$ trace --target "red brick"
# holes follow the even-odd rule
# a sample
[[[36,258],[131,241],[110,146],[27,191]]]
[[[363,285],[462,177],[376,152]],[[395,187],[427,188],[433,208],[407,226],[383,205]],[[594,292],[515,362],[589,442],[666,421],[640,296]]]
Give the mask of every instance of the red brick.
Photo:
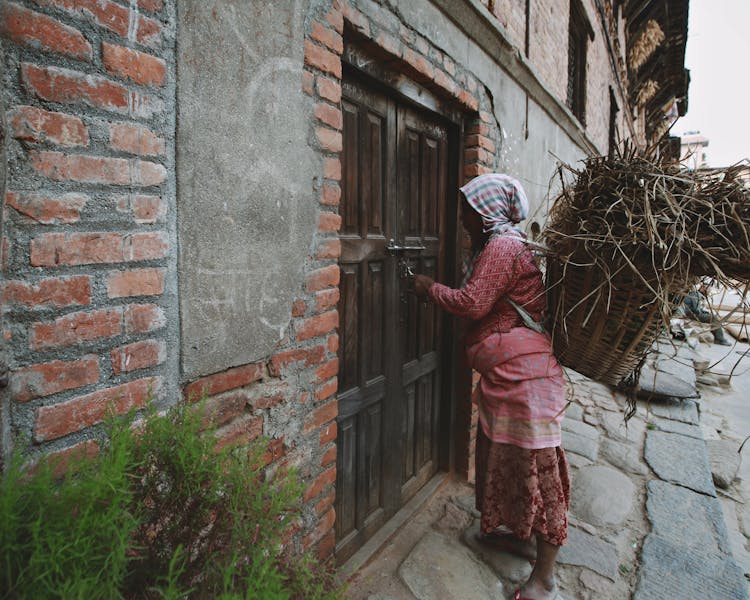
[[[321,312],[335,307],[340,299],[340,292],[338,288],[334,289],[324,290],[315,295],[317,310]]]
[[[321,204],[328,206],[338,206],[340,202],[341,194],[341,189],[336,185],[332,185],[325,183],[322,188]]]
[[[329,239],[325,240],[319,245],[315,255],[316,259],[326,259],[339,258],[341,255],[341,241],[336,237],[335,239]]]
[[[343,145],[343,140],[341,132],[324,127],[316,127],[315,132],[316,137],[319,146],[322,150],[326,150],[332,152],[341,152]]]
[[[490,128],[488,124],[476,120],[471,123],[467,129],[467,134],[476,134],[484,136],[488,136],[490,132]]]
[[[338,383],[337,378],[333,378],[319,388],[315,392],[315,397],[318,402],[323,401],[329,398],[335,394],[338,388]]]
[[[154,114],[163,110],[163,102],[151,96],[130,91],[120,84],[99,76],[86,74],[76,71],[51,66],[42,67],[24,62],[21,67],[23,80],[27,88],[40,99],[65,104],[74,104],[83,103],[92,107],[141,118],[151,118]]]
[[[66,402],[38,408],[36,412],[36,422],[34,436],[36,443],[59,438],[102,422],[110,411],[121,414],[144,406],[151,397],[157,394],[161,382],[159,378],[148,378],[134,381],[121,385],[92,393]]]
[[[341,216],[332,212],[324,211],[319,215],[318,228],[319,232],[337,232],[341,226]]]
[[[304,45],[304,61],[308,66],[316,68],[324,72],[329,73],[340,79],[342,75],[342,69],[340,56],[306,39]]]
[[[88,201],[88,196],[74,192],[58,195],[30,192],[9,192],[5,196],[6,206],[10,207],[24,217],[39,224],[49,225],[70,224],[80,220],[82,210]]]
[[[331,530],[317,543],[317,547],[315,550],[315,555],[320,562],[324,563],[331,559],[333,555],[336,543],[335,531]]]
[[[122,320],[123,314],[121,308],[114,308],[83,312],[78,312],[65,315],[51,322],[42,322],[33,324],[30,329],[29,345],[32,350],[44,350],[65,347],[85,342],[112,337],[118,335],[122,332]]]
[[[338,327],[339,321],[339,316],[337,310],[334,310],[299,321],[296,328],[296,339],[300,341],[327,334]]]
[[[456,97],[458,94],[458,89],[457,85],[454,80],[441,70],[436,69],[434,73],[434,83],[439,87],[448,92],[451,96]]]
[[[336,422],[331,422],[320,430],[319,441],[320,446],[323,446],[337,439],[337,426]]]
[[[337,446],[332,446],[326,451],[321,459],[320,466],[325,467],[336,462],[337,452]],[[316,509],[317,512],[317,506]]]
[[[43,234],[31,240],[31,266],[44,266],[51,267],[61,265],[69,266],[91,264],[130,262],[156,259],[166,257],[168,250],[167,234],[163,232],[153,232],[129,234],[106,232],[74,233],[69,234],[57,233]]]
[[[317,497],[326,487],[334,484],[336,480],[336,468],[332,467],[324,471],[313,480],[307,488],[304,494],[304,501],[308,502],[313,498]]]
[[[399,58],[403,57],[404,47],[402,43],[398,40],[385,32],[381,31],[377,36],[375,40],[376,44],[384,51],[392,56]]]
[[[78,30],[63,24],[55,19],[6,1],[0,8],[0,34],[18,44],[64,55],[77,59],[90,61],[92,57],[92,47]]]
[[[464,90],[459,93],[458,98],[459,102],[472,111],[478,111],[479,103],[478,99],[468,92]]]
[[[464,176],[469,179],[475,177],[479,175],[491,173],[492,169],[486,166],[478,164],[470,164],[464,166]]]
[[[292,309],[292,317],[301,317],[305,314],[307,309],[307,305],[305,301],[301,299],[298,299],[293,302]]]
[[[129,335],[152,332],[162,328],[166,325],[166,318],[163,310],[158,305],[152,304],[133,304],[125,307],[124,312],[124,321],[125,333]]]
[[[148,86],[160,86],[164,85],[166,73],[166,64],[163,59],[129,48],[102,42],[102,61],[105,68],[110,74],[133,81],[138,84]]]
[[[94,23],[109,30],[126,39],[132,36],[134,40],[144,45],[155,47],[161,46],[161,39],[162,27],[158,21],[141,14],[133,22],[136,26],[135,30],[131,32],[131,15],[129,9],[111,0],[35,0],[36,3],[45,6],[58,8],[77,18],[81,18]],[[155,6],[151,0],[150,6]]]
[[[9,113],[9,124],[15,138],[28,142],[41,143],[50,143],[65,147],[88,146],[90,140],[87,127],[83,123],[79,117],[62,113],[48,111],[29,106],[19,106]]]
[[[335,511],[332,507],[326,514],[321,517],[318,523],[310,533],[302,538],[301,542],[304,549],[308,549],[323,538],[327,534],[330,532],[335,522]]]
[[[163,165],[141,160],[81,155],[66,155],[60,152],[44,151],[34,151],[29,153],[32,165],[41,174],[56,181],[71,181],[83,183],[147,187],[162,184],[166,178],[166,170]]]
[[[11,393],[14,400],[18,402],[26,402],[32,399],[51,395],[63,391],[97,383],[99,379],[99,371],[98,358],[94,355],[88,355],[79,360],[70,362],[56,361],[32,365],[14,372],[11,377]]]
[[[321,363],[325,357],[325,348],[321,345],[310,348],[301,348],[285,351],[272,356],[269,363],[269,371],[272,376],[276,377],[280,377],[283,369],[293,364],[301,363],[306,367]]]
[[[324,99],[336,104],[340,102],[342,96],[341,81],[335,81],[328,78],[319,76],[317,79],[317,90],[319,95]]]
[[[138,195],[131,198],[131,208],[133,212],[135,223],[146,224],[160,222],[164,222],[167,212],[167,203],[161,197],[157,196]]]
[[[474,134],[466,137],[466,146],[469,147],[477,146],[482,148],[486,150],[491,153],[494,153],[495,149],[495,144],[490,138],[483,135]]]
[[[122,373],[155,366],[163,363],[166,358],[166,344],[164,340],[155,340],[151,339],[133,343],[114,349],[110,352],[110,356],[113,372],[116,375]]]
[[[342,11],[338,8],[333,7],[326,16],[326,22],[333,27],[336,32],[343,35],[344,26],[344,22],[343,15]]]
[[[314,84],[315,74],[309,71],[304,70],[302,74],[302,89],[305,94],[312,96],[314,93]]]
[[[238,367],[231,368],[225,371],[202,378],[189,384],[185,388],[185,397],[189,400],[199,399],[204,396],[213,396],[222,392],[246,386],[262,378],[264,373],[262,364],[258,363],[254,363]]]
[[[161,295],[164,291],[165,269],[151,268],[153,269],[138,269],[126,271],[119,271],[111,273],[107,279],[107,293],[109,298],[117,298],[138,296]]]
[[[341,130],[343,125],[343,116],[341,110],[325,102],[315,104],[314,113],[315,117],[321,122],[337,130]]]
[[[336,181],[340,181],[342,173],[341,161],[337,158],[326,158],[324,161],[324,178]]]
[[[260,416],[246,415],[233,421],[229,424],[217,430],[215,434],[217,441],[216,446],[217,450],[230,446],[241,446],[246,444],[262,435],[263,429],[263,418]]]
[[[320,268],[308,274],[306,284],[307,291],[314,292],[330,287],[338,285],[340,278],[340,270],[338,265],[331,265],[331,266]]]
[[[330,353],[334,353],[338,352],[339,346],[339,337],[336,333],[329,336],[327,343],[327,348]]]
[[[82,460],[94,458],[99,453],[99,444],[97,440],[86,440],[75,445],[49,454],[48,456],[50,465],[52,465],[55,478],[59,479],[63,477],[67,472],[72,463]]]
[[[370,37],[370,32],[369,23],[367,17],[347,2],[343,5],[342,10],[345,20],[348,21],[353,28],[367,37]]]
[[[334,504],[336,495],[335,490],[332,489],[331,491],[318,500],[314,506],[315,513],[319,516],[323,514]],[[334,461],[335,459],[335,450],[336,450],[335,446],[328,450],[326,454],[328,454],[332,449],[334,452]],[[331,462],[329,460],[325,466]]]
[[[112,149],[126,152],[133,154],[149,156],[160,156],[165,154],[165,140],[147,128],[140,125],[128,123],[112,123],[110,126],[110,146]]]
[[[74,306],[84,306],[91,303],[91,283],[89,277],[81,275],[64,278],[47,278],[36,282],[22,281],[5,281],[2,298],[4,304],[13,304],[22,305],[32,308],[64,308]]]
[[[160,12],[163,8],[163,0],[138,0],[138,7],[143,10],[151,12]]]
[[[482,148],[478,147],[472,147],[466,149],[464,153],[464,160],[467,162],[473,162],[477,161],[482,162],[486,164],[492,164],[494,160],[494,155],[486,150]]]
[[[413,50],[406,48],[404,51],[404,60],[416,71],[417,75],[415,78],[419,81],[431,81],[434,77],[434,69],[427,59]]]
[[[284,445],[283,438],[276,438],[269,441],[266,451],[261,458],[262,464],[266,466],[282,457],[284,454]]]
[[[334,420],[338,414],[338,403],[336,400],[332,400],[325,404],[324,404],[317,408],[308,415],[305,421],[304,429],[305,433],[309,433]]]
[[[230,422],[245,413],[248,406],[248,401],[247,394],[241,392],[239,393],[231,393],[218,395],[201,402],[197,399],[194,405],[196,411],[202,411],[202,416],[204,428],[212,425],[216,427],[220,427]]]
[[[318,22],[314,22],[310,36],[315,40],[326,46],[331,50],[340,55],[343,53],[343,38],[339,33],[324,26]]]
[[[336,376],[339,370],[339,364],[338,357],[330,360],[316,369],[316,374],[312,382],[322,382]]]

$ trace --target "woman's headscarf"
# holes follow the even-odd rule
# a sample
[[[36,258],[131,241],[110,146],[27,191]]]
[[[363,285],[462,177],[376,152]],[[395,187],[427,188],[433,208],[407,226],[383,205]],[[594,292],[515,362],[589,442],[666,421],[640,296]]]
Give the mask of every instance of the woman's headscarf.
[[[508,234],[526,238],[525,233],[516,225],[527,217],[529,209],[528,200],[522,187],[516,179],[504,174],[484,174],[473,179],[460,189],[470,205],[479,213],[483,220],[485,233],[493,235],[501,235]]]

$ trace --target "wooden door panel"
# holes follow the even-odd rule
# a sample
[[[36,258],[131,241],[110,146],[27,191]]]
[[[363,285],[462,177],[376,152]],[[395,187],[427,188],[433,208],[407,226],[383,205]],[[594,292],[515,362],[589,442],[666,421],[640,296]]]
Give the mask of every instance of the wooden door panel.
[[[408,257],[419,271],[439,280],[443,277],[441,257],[445,203],[448,134],[445,127],[420,113],[405,107],[398,112],[399,146],[398,150],[399,164],[407,167],[399,171],[399,219],[397,227],[404,232],[403,243],[410,246],[424,246],[423,250]],[[439,387],[436,383],[440,361],[439,320],[434,306],[420,302],[412,295],[400,310],[402,347],[404,351],[401,360],[401,378],[406,390],[402,435],[406,445],[402,462],[401,501],[406,502],[437,470],[437,421],[434,417],[440,404]]]

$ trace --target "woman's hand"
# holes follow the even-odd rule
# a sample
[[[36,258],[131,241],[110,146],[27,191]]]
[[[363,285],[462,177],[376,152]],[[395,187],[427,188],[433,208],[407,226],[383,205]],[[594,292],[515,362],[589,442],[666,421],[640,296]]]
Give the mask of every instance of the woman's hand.
[[[430,286],[434,283],[433,279],[425,275],[419,274],[414,275],[414,291],[417,296],[421,298],[426,298]]]

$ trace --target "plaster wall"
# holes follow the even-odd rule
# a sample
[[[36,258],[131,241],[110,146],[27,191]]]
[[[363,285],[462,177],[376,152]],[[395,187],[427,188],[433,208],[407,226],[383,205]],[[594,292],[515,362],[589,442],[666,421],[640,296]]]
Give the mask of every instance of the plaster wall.
[[[315,232],[316,203],[312,197],[321,165],[307,143],[313,106],[301,87],[303,60],[303,22],[308,9],[306,2],[256,3],[242,8],[230,0],[207,3],[199,0],[179,0],[177,156],[180,307],[181,315],[183,379],[188,379],[267,357],[285,334],[290,321],[290,309]]]

